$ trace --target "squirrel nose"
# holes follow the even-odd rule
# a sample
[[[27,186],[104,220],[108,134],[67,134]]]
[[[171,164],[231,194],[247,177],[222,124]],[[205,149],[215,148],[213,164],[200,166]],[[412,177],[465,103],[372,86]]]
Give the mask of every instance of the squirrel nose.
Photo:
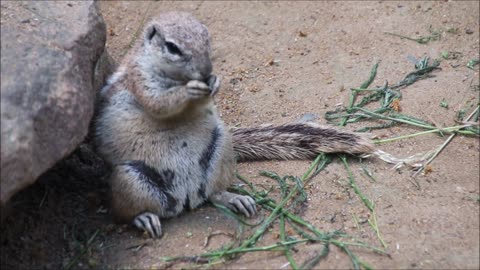
[[[212,65],[210,61],[204,63],[195,65],[193,66],[195,67],[190,74],[190,76],[189,76],[191,80],[197,80],[202,81],[207,80],[210,76],[212,72]]]
[[[190,75],[190,79],[193,80],[205,81],[209,78],[211,74],[211,70],[209,71],[207,71],[195,72]]]
[[[197,80],[202,81],[206,78],[201,74],[203,73],[201,73],[197,71],[198,72],[193,72],[195,73],[190,74],[190,78],[188,79],[193,80]]]
[[[211,75],[212,71],[212,64],[209,62],[205,64],[202,68],[200,72],[204,80],[205,79],[206,79]]]

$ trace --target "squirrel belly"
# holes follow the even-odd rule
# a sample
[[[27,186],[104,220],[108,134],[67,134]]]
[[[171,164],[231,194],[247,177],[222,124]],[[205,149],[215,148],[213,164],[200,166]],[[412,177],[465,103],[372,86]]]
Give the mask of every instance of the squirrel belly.
[[[205,202],[214,193],[224,190],[229,186],[235,164],[231,138],[211,104],[199,107],[193,107],[173,119],[158,120],[149,116],[128,91],[119,91],[105,103],[96,121],[97,129],[97,151],[113,165],[113,173],[111,177],[112,209],[116,218],[120,221],[129,221],[142,212],[152,212],[163,218],[175,216],[187,209],[193,209]]]

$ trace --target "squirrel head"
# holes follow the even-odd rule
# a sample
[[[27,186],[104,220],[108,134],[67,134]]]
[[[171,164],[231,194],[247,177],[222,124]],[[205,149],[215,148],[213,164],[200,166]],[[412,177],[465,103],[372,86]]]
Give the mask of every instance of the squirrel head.
[[[196,20],[191,14],[180,12],[174,12],[170,13],[166,13],[154,19],[144,28],[142,49],[144,50],[143,57],[140,61],[143,67],[147,68],[156,73],[161,73],[173,80],[178,81],[187,82],[191,80],[197,80],[204,81],[211,75],[212,67],[210,56],[211,52],[210,37],[208,30],[205,25]]]

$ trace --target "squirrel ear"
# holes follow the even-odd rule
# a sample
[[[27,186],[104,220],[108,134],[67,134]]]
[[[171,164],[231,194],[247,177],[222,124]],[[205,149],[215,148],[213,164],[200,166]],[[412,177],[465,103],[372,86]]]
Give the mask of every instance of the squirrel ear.
[[[160,37],[162,41],[163,40],[163,36],[161,34],[158,30],[158,29],[155,25],[151,25],[147,27],[145,33],[145,42],[151,43],[150,42],[156,37]]]

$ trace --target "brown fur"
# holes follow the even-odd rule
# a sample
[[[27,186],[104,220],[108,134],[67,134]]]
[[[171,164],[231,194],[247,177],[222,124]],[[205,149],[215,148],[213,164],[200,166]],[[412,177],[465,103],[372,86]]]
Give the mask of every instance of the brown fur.
[[[296,123],[277,126],[272,125],[254,128],[238,128],[232,130],[234,149],[238,161],[271,160],[313,159],[320,153],[342,152],[352,154],[356,154],[371,153],[374,149],[372,142],[365,135],[353,133],[343,130],[323,126],[313,123]]]
[[[95,121],[96,141],[99,153],[114,166],[111,178],[112,211],[117,218],[124,221],[132,221],[138,227],[147,231],[154,237],[161,236],[161,224],[159,219],[175,216],[185,210],[197,207],[206,201],[222,204],[248,216],[256,214],[255,203],[252,198],[227,192],[226,189],[234,178],[235,162],[235,151],[239,160],[284,159],[310,159],[322,151],[356,153],[370,152],[373,148],[369,141],[355,134],[319,126],[309,123],[233,130],[233,139],[221,120],[212,99],[219,87],[219,79],[211,73],[210,50],[210,39],[207,29],[187,13],[167,13],[155,19],[145,27],[143,35],[101,92],[102,103]]]

